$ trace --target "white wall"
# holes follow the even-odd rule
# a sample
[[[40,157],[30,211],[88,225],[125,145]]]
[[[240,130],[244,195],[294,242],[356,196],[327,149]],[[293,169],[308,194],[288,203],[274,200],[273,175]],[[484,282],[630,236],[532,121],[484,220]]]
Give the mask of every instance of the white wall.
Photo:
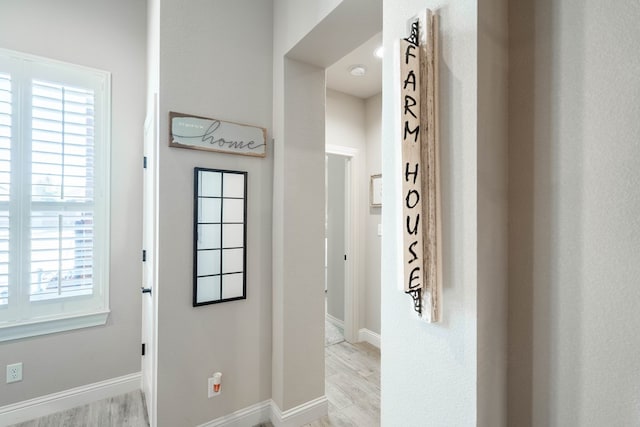
[[[153,111],[154,105],[154,94],[158,94],[159,88],[159,65],[160,57],[159,53],[160,41],[160,0],[147,0],[147,42],[146,46],[147,52],[147,70],[147,77],[146,81],[147,85],[147,115]]]
[[[381,269],[381,238],[378,234],[378,226],[382,222],[381,207],[369,207],[369,197],[370,176],[382,173],[381,142],[382,94],[377,94],[365,100],[365,131],[367,154],[365,178],[366,190],[366,218],[364,238],[365,244],[365,272],[364,281],[365,287],[364,322],[363,327],[380,335],[380,315]]]
[[[145,99],[146,2],[123,0],[107,2],[95,0],[88,1],[66,0],[51,2],[44,0],[28,0],[17,2],[3,2],[0,15],[0,46],[6,48],[105,70],[112,73],[111,259],[110,278],[110,299],[111,313],[105,326],[0,343],[0,365],[23,361],[23,382],[7,385],[0,380],[0,406],[140,371],[140,311],[142,187],[141,183],[142,141]]]
[[[383,197],[382,276],[382,347],[394,351],[383,351],[381,361],[383,367],[381,381],[382,424],[407,426],[440,425],[472,426],[476,423],[477,331],[476,204],[476,160],[477,126],[476,118],[477,84],[476,76],[477,14],[476,1],[450,2],[407,0],[401,1],[384,1],[383,41],[385,52],[394,52],[394,41],[406,36],[406,21],[425,7],[439,10],[442,25],[441,104],[441,165],[442,189],[444,302],[442,323],[429,325],[419,321],[412,309],[410,297],[397,289],[397,283],[402,280],[400,200],[400,160],[399,127],[395,109],[398,72],[391,55],[385,55],[383,65],[382,173],[385,178]]]
[[[297,209],[291,195],[303,206],[307,205],[309,197],[300,197],[291,187],[291,164],[287,163],[288,138],[295,138],[287,133],[285,118],[286,114],[287,96],[293,88],[286,84],[285,73],[291,76],[301,75],[299,84],[320,90],[320,100],[324,91],[324,71],[319,69],[312,70],[286,58],[286,53],[332,9],[334,5],[318,10],[293,0],[274,0],[273,21],[273,131],[274,141],[273,216],[273,275],[272,390],[271,395],[274,403],[283,411],[324,395],[324,365],[323,361],[324,311],[323,302],[324,270],[320,271],[319,284],[310,283],[290,275],[285,276],[287,259],[293,254],[294,264],[299,258],[295,255],[306,257],[294,243],[299,236],[291,233],[284,217],[285,212]],[[320,130],[318,137],[323,138],[320,147],[316,146],[318,142],[309,148],[309,154],[324,166],[324,132]],[[297,310],[297,306],[306,306],[315,293],[308,294],[306,299],[302,294],[318,286],[318,301],[311,305],[310,317]],[[324,195],[324,167],[317,178],[313,180],[313,191],[320,190]],[[288,291],[294,284],[286,280],[291,276],[296,282],[306,284],[301,294]],[[318,113],[321,123],[324,116],[324,101],[319,105],[313,104],[309,114]],[[295,161],[295,154],[302,150],[302,143],[291,142],[291,161]],[[313,352],[306,371],[297,368],[304,363],[310,347]],[[301,379],[300,388],[290,391],[286,384]],[[319,236],[316,232],[309,237],[324,240],[323,219]],[[295,349],[294,336],[303,338],[298,344],[303,351]],[[306,107],[296,103],[292,109]],[[324,212],[324,199],[322,199],[321,213]],[[311,206],[318,210],[317,203],[313,202]],[[312,332],[304,336],[303,329]],[[324,260],[323,251],[319,259]],[[313,220],[318,213],[314,211]],[[285,361],[293,361],[292,365]]]
[[[487,42],[482,32],[491,32],[492,26],[478,28],[479,18],[485,13],[500,12],[496,6],[470,0],[454,2],[446,1],[390,0],[384,2],[384,30],[383,37],[385,52],[397,52],[393,43],[407,35],[407,20],[428,6],[441,16],[440,112],[442,201],[443,321],[437,324],[427,324],[417,320],[409,297],[397,289],[397,283],[402,280],[400,169],[398,67],[392,55],[385,55],[383,74],[382,162],[384,182],[382,225],[382,347],[391,351],[382,351],[382,425],[422,426],[427,425],[504,425],[506,401],[493,402],[486,394],[497,392],[497,398],[504,395],[504,384],[481,387],[484,372],[491,361],[496,364],[492,372],[498,375],[504,369],[505,335],[498,327],[497,338],[485,335],[484,325],[495,323],[488,317],[494,312],[504,312],[504,300],[506,267],[482,256],[483,252],[498,247],[506,234],[504,215],[491,220],[489,212],[506,210],[505,176],[484,174],[492,165],[504,168],[504,164],[492,157],[491,152],[503,159],[504,135],[485,128],[498,122],[499,105],[490,104],[487,92],[478,84],[503,85],[507,83],[499,73],[485,81],[484,69],[495,61],[494,57],[478,57],[478,51],[483,51]],[[491,227],[497,233],[493,242],[481,227]],[[479,108],[487,108],[491,111],[480,116]],[[495,142],[488,141],[488,134],[500,139]],[[479,121],[479,117],[489,117],[487,123]],[[493,54],[499,54],[497,49],[487,49]],[[486,8],[481,15],[477,8]]]
[[[168,147],[168,111],[176,111],[270,128],[272,119],[272,1],[193,1],[161,0],[160,5],[160,95],[159,192],[158,375],[158,426],[186,426],[199,424],[271,398],[271,252],[273,147],[269,130],[267,158],[262,158],[206,152]],[[248,171],[247,260],[247,299],[192,308],[193,170],[194,166]],[[217,371],[223,372],[222,395],[212,399],[206,398],[207,378]]]
[[[477,108],[478,126],[477,159],[477,239],[478,289],[477,294],[478,332],[477,424],[481,426],[507,426],[507,328],[508,248],[508,22],[507,0],[481,0],[478,7],[478,101]]]
[[[311,2],[301,2],[298,0],[275,0],[274,4],[275,8],[274,18],[280,25],[276,25],[276,30],[274,33],[274,47],[279,50],[284,54],[290,50],[320,22],[344,0],[318,0]]]
[[[511,2],[510,11],[510,210],[509,367],[509,425],[532,426],[563,425],[597,426],[606,425],[637,425],[640,418],[638,399],[640,392],[640,339],[636,329],[640,322],[640,299],[638,250],[640,246],[639,197],[640,86],[638,45],[640,41],[640,6],[636,1],[604,2],[592,1],[544,1]]]

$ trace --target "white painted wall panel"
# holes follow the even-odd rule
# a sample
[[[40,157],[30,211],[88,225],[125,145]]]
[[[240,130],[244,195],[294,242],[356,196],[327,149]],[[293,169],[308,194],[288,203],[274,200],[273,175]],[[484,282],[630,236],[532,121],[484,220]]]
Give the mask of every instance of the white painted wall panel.
[[[365,256],[365,274],[364,281],[365,287],[364,322],[363,327],[380,335],[380,325],[381,311],[380,307],[381,281],[381,243],[382,239],[378,232],[378,228],[381,224],[382,218],[382,209],[378,207],[369,207],[370,199],[369,191],[371,175],[381,174],[382,168],[381,128],[382,112],[382,94],[377,94],[365,100],[365,119],[367,158],[365,178],[366,203]]]
[[[439,1],[395,0],[384,2],[383,38],[385,53],[383,65],[382,142],[382,173],[384,178],[382,255],[382,425],[423,426],[471,426],[476,425],[477,400],[476,395],[477,367],[477,290],[477,112],[477,1]],[[442,215],[444,296],[443,323],[427,324],[418,320],[410,297],[397,289],[403,275],[401,241],[400,162],[399,99],[398,64],[394,64],[393,53],[396,40],[407,36],[407,20],[427,7],[436,10],[441,17],[441,62],[440,69]]]
[[[509,425],[536,426],[559,425],[599,426],[604,425],[635,425],[640,418],[638,399],[640,392],[640,340],[636,331],[640,316],[636,303],[640,300],[638,249],[640,245],[639,199],[640,112],[637,45],[640,41],[640,5],[632,0],[608,3],[593,1],[524,1],[510,4],[510,177],[509,399]]]
[[[268,152],[266,158],[197,151],[168,147],[168,111],[174,111],[270,128],[272,119],[272,1],[192,1],[160,0],[160,65],[159,220],[158,405],[159,427],[197,425],[271,398],[271,254],[273,146],[268,131]],[[192,308],[193,170],[194,166],[248,171],[247,224],[247,299]],[[214,399],[207,399],[207,378],[217,371],[223,372],[222,393]]]

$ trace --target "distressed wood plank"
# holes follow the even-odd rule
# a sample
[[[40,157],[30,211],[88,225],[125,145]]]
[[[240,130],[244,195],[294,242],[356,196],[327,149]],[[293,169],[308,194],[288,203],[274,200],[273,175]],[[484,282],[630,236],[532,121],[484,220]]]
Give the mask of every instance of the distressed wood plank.
[[[440,111],[439,107],[440,103],[440,95],[439,90],[440,86],[439,71],[440,63],[439,16],[434,14],[432,18],[433,50],[433,63],[434,101],[433,105],[434,117],[435,180],[435,202],[436,206],[435,213],[435,236],[436,234],[435,270],[436,278],[432,292],[432,320],[438,322],[442,320],[442,310],[443,306],[442,299],[443,276],[442,261],[442,226],[441,203],[441,184],[440,161]]]
[[[429,321],[438,322],[437,309],[439,298],[437,286],[437,270],[436,197],[436,158],[435,137],[436,133],[435,108],[434,26],[433,13],[427,9],[426,18],[426,41],[425,45],[426,55],[425,59],[426,77],[425,87],[426,91],[426,131],[424,137],[423,156],[426,172],[424,184],[426,188],[427,208],[425,215],[426,227],[425,250],[426,290],[429,302]]]
[[[401,85],[401,128],[402,160],[403,230],[404,291],[410,294],[413,298],[415,311],[421,312],[421,296],[424,286],[424,272],[423,237],[424,223],[422,210],[423,198],[423,172],[421,164],[421,113],[420,109],[421,101],[420,78],[420,52],[416,27],[416,34],[412,34],[412,41],[404,40],[400,41]]]
[[[437,322],[441,320],[441,291],[442,287],[441,274],[440,193],[438,106],[439,101],[438,80],[438,38],[437,17],[428,9],[420,16],[421,30],[420,46],[423,59],[421,63],[421,85],[422,95],[420,123],[423,130],[421,138],[421,157],[424,173],[422,177],[423,195],[424,240],[423,247],[425,281],[422,299],[423,311],[420,315],[422,319],[429,322]]]

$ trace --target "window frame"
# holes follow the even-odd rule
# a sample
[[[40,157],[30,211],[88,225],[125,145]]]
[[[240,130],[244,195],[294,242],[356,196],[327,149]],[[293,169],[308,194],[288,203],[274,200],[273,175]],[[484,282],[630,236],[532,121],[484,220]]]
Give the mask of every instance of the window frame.
[[[11,196],[9,202],[4,202],[12,213],[19,212],[17,221],[10,216],[9,279],[8,304],[0,306],[0,342],[106,324],[109,314],[110,219],[111,103],[111,74],[105,71],[0,48],[0,72],[8,72],[11,76],[12,85],[11,114]],[[92,208],[93,216],[93,281],[92,294],[31,301],[31,280],[25,280],[20,284],[16,274],[25,279],[29,277],[31,248],[22,248],[22,242],[31,241],[31,226],[28,219],[34,212],[40,212],[36,205],[46,205],[48,209],[65,206],[66,202],[33,202],[31,192],[33,184],[30,180],[15,185],[21,186],[21,195],[16,198],[13,191],[14,179],[31,175],[32,158],[29,152],[32,148],[32,89],[36,80],[55,82],[64,85],[94,90],[94,188]],[[15,254],[19,257],[19,261],[10,261]],[[18,82],[14,89],[14,76]],[[16,232],[22,236],[15,238]],[[14,90],[18,93],[13,98]]]

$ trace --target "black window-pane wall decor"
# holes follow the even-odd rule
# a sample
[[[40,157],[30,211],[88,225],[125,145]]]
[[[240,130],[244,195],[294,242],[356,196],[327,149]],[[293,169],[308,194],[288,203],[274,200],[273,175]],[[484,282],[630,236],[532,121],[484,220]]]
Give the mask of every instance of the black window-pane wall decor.
[[[194,213],[193,306],[198,306],[242,299],[246,299],[246,224],[247,202],[247,172],[200,168],[194,168]]]

